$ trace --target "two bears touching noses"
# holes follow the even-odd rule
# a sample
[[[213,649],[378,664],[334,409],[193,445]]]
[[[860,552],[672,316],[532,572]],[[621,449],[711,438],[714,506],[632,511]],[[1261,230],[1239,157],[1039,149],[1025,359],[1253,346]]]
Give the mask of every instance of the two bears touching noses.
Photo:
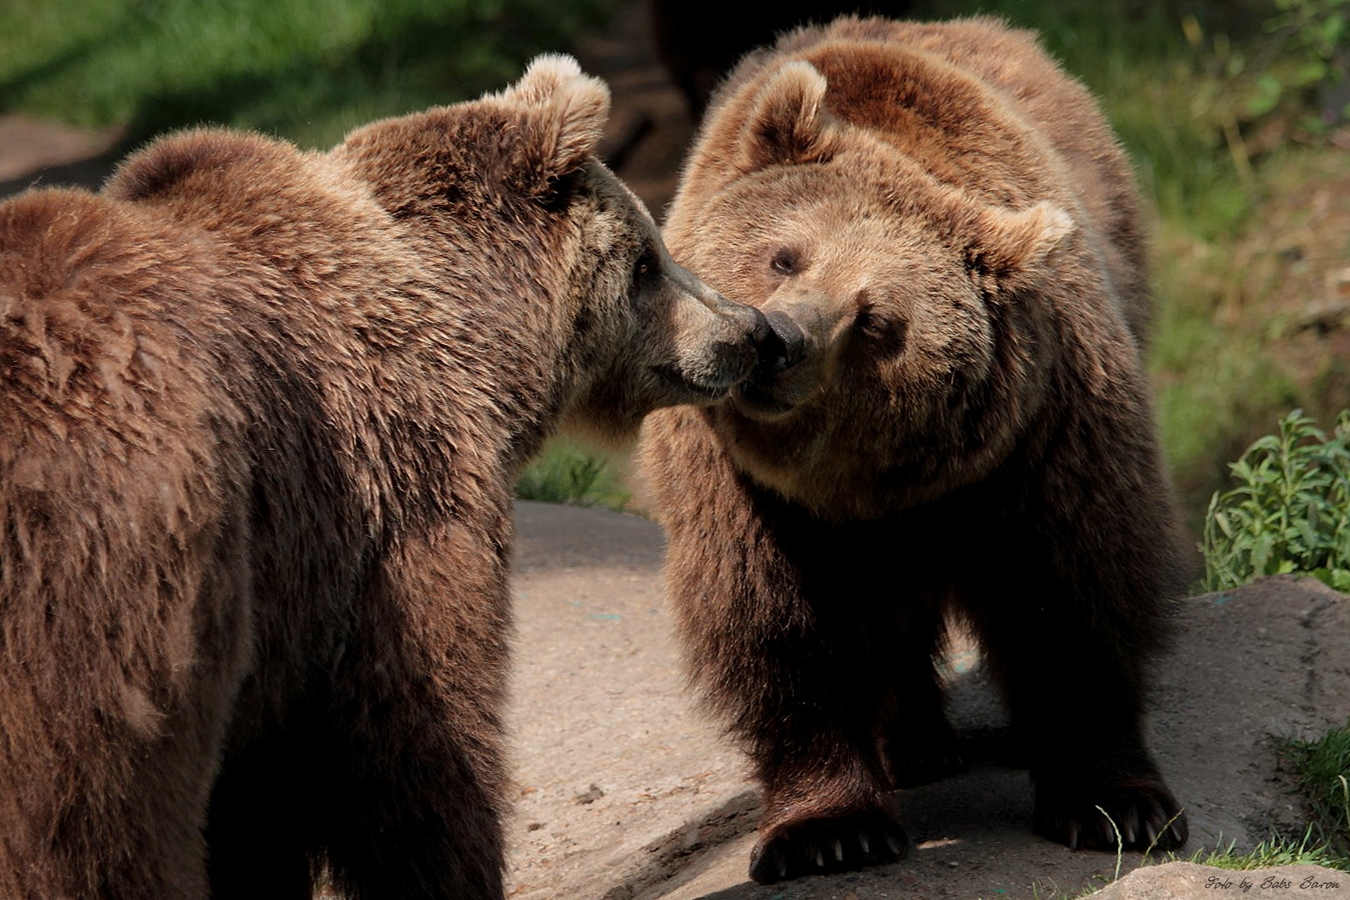
[[[1175,848],[1187,841],[1186,819],[1143,741],[1147,663],[1161,647],[1183,566],[1141,364],[1149,323],[1146,237],[1129,164],[1092,98],[1025,33],[985,17],[930,23],[847,17],[794,31],[743,58],[711,99],[661,234],[640,202],[595,156],[610,104],[607,88],[561,55],[538,57],[515,85],[476,100],[364,126],[324,153],[253,135],[200,129],[161,138],[127,159],[99,193],[38,188],[0,204],[0,864],[0,896],[13,899],[310,897],[317,877],[352,898],[502,898],[505,794],[503,699],[509,662],[512,487],[521,468],[559,427],[617,442],[632,439],[669,547],[665,578],[692,684],[746,752],[765,799],[750,875],[759,883],[894,861],[908,848],[895,789],[943,778],[964,765],[934,667],[951,618],[977,634],[1034,785],[1034,830],[1076,848]]]

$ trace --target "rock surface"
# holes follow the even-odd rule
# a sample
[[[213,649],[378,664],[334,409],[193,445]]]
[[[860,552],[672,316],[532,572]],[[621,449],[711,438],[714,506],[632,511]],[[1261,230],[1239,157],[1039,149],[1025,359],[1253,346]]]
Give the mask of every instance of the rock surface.
[[[601,510],[523,502],[518,504],[516,669],[512,715],[516,810],[509,823],[511,897],[523,900],[870,900],[874,898],[1052,898],[1104,887],[1118,877],[1115,854],[1074,852],[1030,833],[1032,793],[1025,771],[997,763],[997,738],[984,741],[969,774],[901,794],[902,819],[916,847],[906,861],[865,871],[762,886],[749,882],[746,872],[759,801],[740,755],[697,710],[686,690],[659,584],[662,536],[658,525],[636,516]],[[1160,764],[1190,817],[1192,839],[1179,858],[1205,848],[1250,848],[1278,827],[1297,829],[1305,817],[1298,798],[1281,779],[1271,735],[1313,738],[1350,719],[1350,601],[1313,580],[1281,576],[1237,590],[1183,600],[1174,647],[1158,666],[1149,733]],[[975,648],[961,644],[951,662],[952,717],[964,731],[997,736],[1002,711],[980,676]],[[1140,854],[1124,854],[1119,863],[1122,875],[1140,866]],[[1080,727],[1092,728],[1090,710]]]
[[[1350,874],[1318,866],[1294,866],[1246,871],[1225,870],[1186,862],[1177,862],[1137,869],[1110,886],[1090,895],[1091,900],[1200,900],[1204,898],[1243,896],[1273,897],[1288,896],[1330,898],[1350,898]]]

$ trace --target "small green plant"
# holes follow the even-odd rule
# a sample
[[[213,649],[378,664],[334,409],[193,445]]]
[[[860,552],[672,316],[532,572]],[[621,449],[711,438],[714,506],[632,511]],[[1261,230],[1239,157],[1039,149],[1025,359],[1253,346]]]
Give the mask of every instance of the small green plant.
[[[1314,823],[1331,853],[1350,864],[1350,720],[1344,726],[1333,730],[1319,739],[1308,741],[1285,738],[1278,739],[1277,748],[1282,760],[1292,769],[1300,791],[1307,801]]]
[[[1213,591],[1235,587],[1261,575],[1304,573],[1313,575],[1336,590],[1350,591],[1350,411],[1342,412],[1330,437],[1298,409],[1280,419],[1278,433],[1257,440],[1230,469],[1238,486],[1212,495],[1205,521],[1202,548],[1206,566],[1205,589]]]
[[[620,509],[624,508],[631,498],[610,461],[570,442],[559,439],[549,444],[541,454],[521,475],[516,484],[516,496],[521,499],[547,502],[605,506]]]

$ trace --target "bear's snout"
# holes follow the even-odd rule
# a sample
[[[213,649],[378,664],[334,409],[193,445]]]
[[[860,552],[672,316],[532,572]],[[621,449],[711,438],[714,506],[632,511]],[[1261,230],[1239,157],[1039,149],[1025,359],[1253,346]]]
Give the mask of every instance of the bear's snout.
[[[722,324],[722,336],[710,345],[710,352],[718,359],[728,387],[749,377],[758,370],[766,352],[764,343],[776,341],[765,314],[755,307],[731,301],[716,291],[708,289],[703,301],[718,317]]]
[[[806,342],[804,332],[788,315],[780,311],[773,311],[763,316],[767,333],[758,343],[759,352],[756,373],[762,375],[775,375],[785,371],[798,363],[804,355]]]

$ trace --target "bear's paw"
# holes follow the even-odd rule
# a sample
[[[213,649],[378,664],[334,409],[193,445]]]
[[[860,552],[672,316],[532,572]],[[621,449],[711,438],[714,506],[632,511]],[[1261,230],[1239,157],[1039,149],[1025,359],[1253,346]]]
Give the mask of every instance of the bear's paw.
[[[1132,851],[1173,850],[1185,844],[1189,836],[1185,812],[1159,777],[1141,777],[1094,784],[1078,784],[1042,780],[1037,782],[1033,826],[1037,834],[1075,849],[1112,851],[1121,848]]]
[[[897,861],[909,853],[909,838],[890,812],[875,806],[842,815],[794,820],[778,824],[763,834],[752,852],[750,864],[750,877],[759,884],[768,884],[803,876],[840,872]]]

